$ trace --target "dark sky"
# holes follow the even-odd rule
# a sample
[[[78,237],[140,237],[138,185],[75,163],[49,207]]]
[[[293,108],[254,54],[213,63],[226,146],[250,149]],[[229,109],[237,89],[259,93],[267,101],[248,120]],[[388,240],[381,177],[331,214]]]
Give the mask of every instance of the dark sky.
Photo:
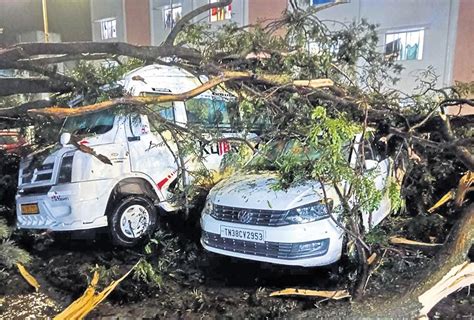
[[[49,31],[60,34],[63,42],[70,41],[86,41],[92,39],[91,29],[90,0],[47,0],[48,9]],[[17,35],[21,33],[38,30],[43,30],[42,4],[42,0],[0,0],[0,28],[3,28],[3,34],[0,34],[0,45],[3,46],[17,42]]]

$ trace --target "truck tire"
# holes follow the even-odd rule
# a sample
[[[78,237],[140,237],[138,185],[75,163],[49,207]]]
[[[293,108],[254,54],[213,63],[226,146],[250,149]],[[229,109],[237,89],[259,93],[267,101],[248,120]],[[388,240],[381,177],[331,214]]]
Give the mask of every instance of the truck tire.
[[[132,247],[142,242],[149,237],[154,230],[157,223],[157,210],[152,201],[145,197],[141,196],[129,196],[122,199],[108,217],[109,221],[109,228],[112,241],[114,244],[125,247]]]

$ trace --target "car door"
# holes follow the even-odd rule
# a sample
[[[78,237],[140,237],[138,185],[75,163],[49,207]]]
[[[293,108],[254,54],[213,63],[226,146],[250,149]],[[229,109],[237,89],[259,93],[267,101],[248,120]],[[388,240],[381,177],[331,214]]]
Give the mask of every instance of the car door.
[[[382,198],[378,208],[371,212],[367,212],[363,214],[363,224],[366,229],[370,229],[377,225],[387,216],[388,216],[391,210],[391,205],[389,197],[386,191],[392,172],[392,163],[390,158],[382,155],[375,147],[373,139],[369,138],[364,140],[364,153],[366,174],[372,175],[375,187],[378,191],[382,192]]]

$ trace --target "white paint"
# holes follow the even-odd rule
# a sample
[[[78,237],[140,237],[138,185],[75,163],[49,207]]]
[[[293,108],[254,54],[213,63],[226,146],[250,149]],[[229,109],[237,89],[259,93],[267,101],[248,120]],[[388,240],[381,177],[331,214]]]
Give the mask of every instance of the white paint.
[[[322,186],[319,182],[310,180],[283,190],[273,190],[277,177],[276,173],[268,172],[257,173],[235,175],[217,184],[210,192],[201,217],[201,226],[203,231],[212,234],[220,234],[223,227],[238,229],[253,229],[263,233],[265,237],[265,242],[292,243],[300,243],[311,242],[329,238],[330,240],[328,251],[324,255],[311,258],[291,259],[270,258],[264,255],[245,254],[234,251],[230,244],[227,251],[205,243],[204,235],[201,242],[206,250],[221,254],[239,258],[286,265],[310,267],[328,265],[340,259],[343,243],[344,231],[329,217],[312,222],[279,226],[257,225],[245,223],[238,223],[219,220],[210,215],[215,205],[236,208],[240,208],[240,212],[246,212],[260,210],[271,210],[282,212],[316,203],[323,200],[325,192],[328,199],[332,200],[335,208],[340,205],[340,199],[334,187],[330,184],[324,185],[324,191]],[[375,187],[382,192],[387,185],[387,178],[393,173],[390,167],[391,159],[385,159],[378,162],[373,160],[366,160],[366,170],[376,170],[374,179]],[[365,228],[369,229],[380,223],[391,212],[391,206],[387,191],[385,192],[379,207],[371,213],[363,213],[363,223]],[[354,145],[352,160],[357,158],[358,143]],[[248,241],[247,246],[251,248],[256,241]],[[337,213],[333,212],[334,218],[338,219]],[[355,141],[361,139],[359,134]]]
[[[72,145],[66,144],[48,155],[42,163],[36,165],[32,180],[28,181],[24,175],[32,157],[24,158],[20,167],[19,192],[17,196],[17,224],[19,228],[50,229],[54,231],[65,230],[76,230],[107,226],[105,211],[111,192],[120,181],[127,178],[140,178],[149,182],[159,198],[161,207],[167,211],[177,210],[167,201],[171,194],[168,189],[178,174],[178,166],[172,154],[164,142],[168,143],[175,152],[177,151],[169,132],[165,131],[160,134],[151,129],[148,117],[143,114],[139,116],[140,121],[134,121],[131,114],[115,115],[110,131],[100,134],[90,134],[82,138],[86,145],[93,148],[96,153],[106,156],[113,164],[104,164],[92,155],[79,151]],[[177,67],[150,65],[133,71],[125,75],[123,82],[125,91],[135,96],[154,93],[158,90],[175,93],[182,93],[198,86],[202,83],[191,74]],[[203,163],[196,161],[195,157],[190,155],[185,160],[187,169],[196,170],[204,166],[212,170],[217,170],[225,152],[223,147],[220,153],[211,153],[205,157]],[[58,183],[62,159],[73,154],[71,183]],[[186,126],[188,119],[185,102],[179,101],[172,105],[177,125]],[[49,193],[65,201],[53,201],[51,197],[45,194],[22,195],[22,191],[34,187],[50,187]],[[27,216],[21,214],[21,204],[37,203],[40,209],[40,214]],[[208,90],[196,98],[223,99]],[[237,136],[237,133],[229,132],[222,136]],[[51,178],[41,178],[43,174],[51,174]],[[186,176],[186,183],[191,183],[192,177]]]

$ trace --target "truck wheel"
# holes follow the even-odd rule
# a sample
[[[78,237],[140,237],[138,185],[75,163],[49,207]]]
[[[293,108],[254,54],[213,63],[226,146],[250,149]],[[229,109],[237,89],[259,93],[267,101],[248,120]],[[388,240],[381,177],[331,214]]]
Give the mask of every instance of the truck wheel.
[[[121,200],[114,210],[109,216],[109,225],[112,241],[114,244],[126,247],[131,247],[137,245],[149,236],[154,231],[157,220],[157,210],[151,201],[145,197],[139,196],[130,196]]]

